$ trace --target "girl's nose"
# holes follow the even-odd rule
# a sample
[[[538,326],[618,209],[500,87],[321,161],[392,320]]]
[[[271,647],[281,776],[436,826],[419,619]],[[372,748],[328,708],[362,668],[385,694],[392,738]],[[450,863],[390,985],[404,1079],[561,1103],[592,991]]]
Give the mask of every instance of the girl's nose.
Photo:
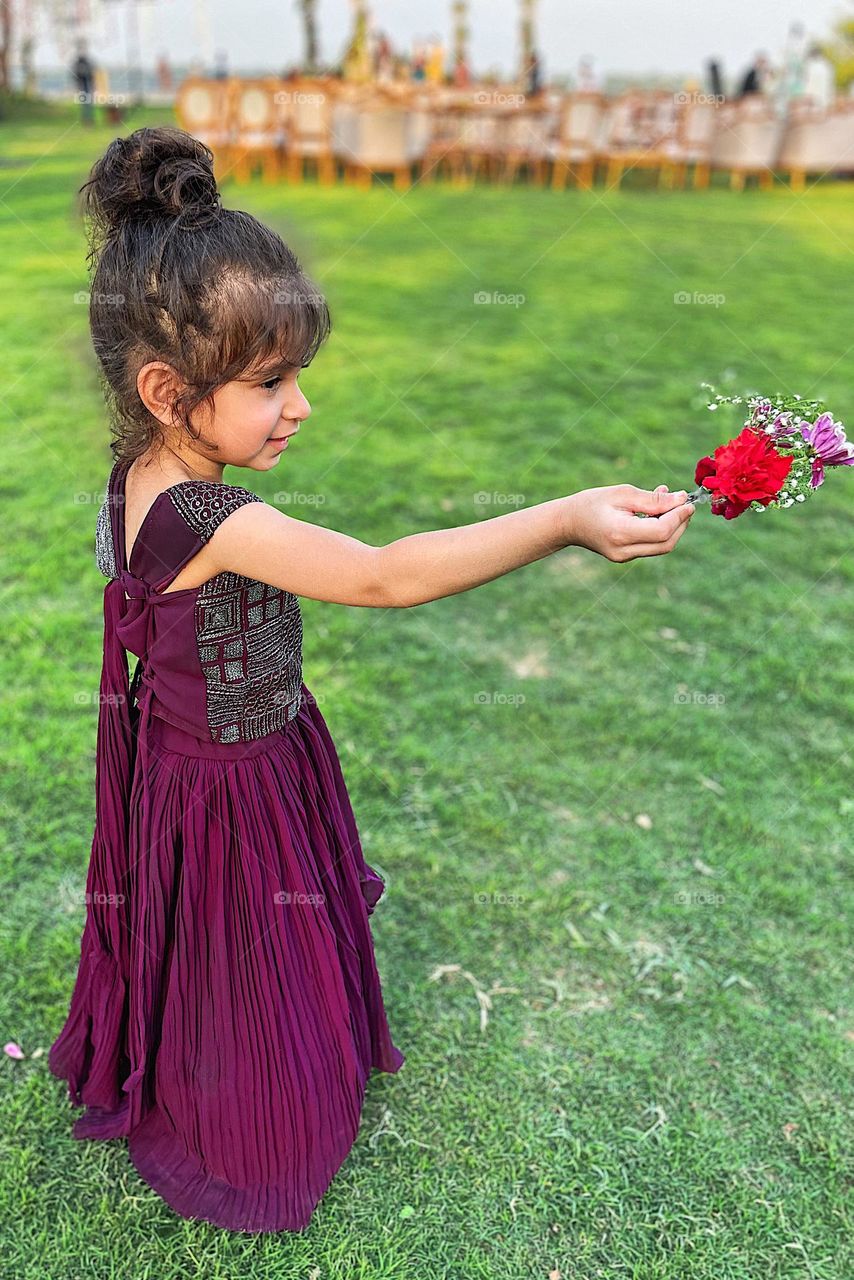
[[[294,396],[283,406],[282,417],[284,418],[302,421],[306,419],[311,413],[311,406],[299,387],[296,387]]]

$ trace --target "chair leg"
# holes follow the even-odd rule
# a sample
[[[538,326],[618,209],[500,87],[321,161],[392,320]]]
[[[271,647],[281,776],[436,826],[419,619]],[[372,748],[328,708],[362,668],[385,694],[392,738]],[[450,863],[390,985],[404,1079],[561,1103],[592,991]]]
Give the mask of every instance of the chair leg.
[[[706,162],[700,162],[695,165],[693,175],[693,185],[694,189],[704,189],[708,188],[710,179],[710,165]]]
[[[565,190],[569,171],[569,166],[566,161],[556,159],[553,166],[551,183],[552,189],[558,189]]]
[[[766,191],[772,190],[773,186],[773,172],[769,169],[764,169],[759,172],[759,185],[761,190]]]
[[[394,172],[394,189],[404,191],[409,189],[411,185],[411,175],[408,166],[400,166]]]
[[[582,162],[578,169],[577,184],[580,190],[592,190],[594,182],[594,164],[592,158]]]
[[[743,171],[735,170],[731,170],[730,181],[731,190],[736,191],[743,191],[745,183],[745,175]]]
[[[301,182],[303,178],[303,168],[302,157],[297,153],[291,153],[287,155],[285,168],[287,181],[291,183],[297,184]]]
[[[623,168],[623,162],[618,158],[612,158],[609,162],[607,171],[606,186],[610,189],[615,187],[619,188],[622,176]]]
[[[806,190],[806,172],[802,169],[792,169],[790,172],[790,185],[792,191],[801,194]]]
[[[317,164],[318,180],[321,185],[334,185],[335,177],[334,162],[331,154],[324,154],[318,157]]]

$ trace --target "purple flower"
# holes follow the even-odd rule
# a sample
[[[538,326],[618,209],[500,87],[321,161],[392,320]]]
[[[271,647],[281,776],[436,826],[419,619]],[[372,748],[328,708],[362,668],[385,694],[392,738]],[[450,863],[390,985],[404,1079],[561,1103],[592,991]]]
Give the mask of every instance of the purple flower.
[[[818,456],[813,459],[811,481],[811,487],[815,489],[824,482],[824,466],[854,465],[854,444],[847,441],[842,423],[834,422],[831,413],[824,413],[817,418],[814,424],[801,423],[801,430],[804,438],[813,448]]]

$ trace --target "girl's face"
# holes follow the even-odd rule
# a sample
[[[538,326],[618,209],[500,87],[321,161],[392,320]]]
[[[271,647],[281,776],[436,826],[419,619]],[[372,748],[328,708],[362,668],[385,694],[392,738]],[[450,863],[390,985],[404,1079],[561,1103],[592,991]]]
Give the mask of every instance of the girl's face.
[[[168,364],[156,361],[147,364],[138,372],[137,390],[144,404],[174,438],[169,442],[174,453],[185,456],[190,452],[197,467],[201,457],[216,464],[263,470],[272,469],[287,446],[287,442],[312,411],[297,382],[303,368],[284,362],[267,361],[218,388],[213,394],[213,410],[205,400],[192,411],[193,427],[219,447],[209,453],[205,445],[187,446],[186,433],[176,429],[174,421],[174,396],[177,376]]]
[[[288,439],[299,429],[301,422],[309,416],[312,408],[298,385],[300,366],[268,364],[251,374],[247,373],[219,388],[213,395],[214,413],[198,420],[205,434],[215,439],[219,447],[217,457],[230,465],[261,470],[272,469],[287,446]]]

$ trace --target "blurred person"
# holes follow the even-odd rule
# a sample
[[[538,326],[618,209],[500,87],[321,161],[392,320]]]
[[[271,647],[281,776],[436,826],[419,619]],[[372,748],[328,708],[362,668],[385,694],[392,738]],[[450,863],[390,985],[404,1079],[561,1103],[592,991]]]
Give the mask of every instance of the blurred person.
[[[709,93],[718,100],[723,101],[726,96],[723,86],[723,81],[720,62],[715,58],[707,60],[707,76],[709,88]]]
[[[805,66],[808,50],[806,34],[803,24],[799,22],[793,22],[790,27],[786,42],[782,52],[778,88],[779,97],[785,102],[794,97],[802,97],[804,85]]]
[[[528,60],[525,77],[525,92],[527,96],[532,97],[539,95],[543,88],[542,79],[542,66],[539,54],[533,49]]]
[[[464,56],[457,56],[453,74],[453,83],[455,88],[468,88],[471,83],[471,76],[468,64]]]
[[[71,70],[81,108],[81,122],[88,126],[94,124],[94,103],[93,98],[94,88],[95,66],[87,54],[85,42],[81,41],[77,46],[77,57],[72,65]]]
[[[594,65],[594,60],[590,55],[585,55],[579,60],[576,87],[578,92],[587,93],[595,93],[601,91],[600,79]]]
[[[442,83],[444,76],[444,68],[445,54],[444,47],[439,36],[435,35],[429,44],[426,65],[426,77],[433,85]]]
[[[226,50],[219,50],[216,54],[213,73],[213,77],[218,80],[224,80],[228,78],[228,56]]]
[[[169,93],[173,90],[174,84],[174,78],[170,62],[167,53],[163,52],[158,59],[156,67],[156,74],[158,86],[161,92],[165,93]]]
[[[424,81],[426,77],[426,54],[424,48],[420,43],[416,43],[414,47],[411,65],[411,78],[416,81]]]
[[[810,47],[804,66],[803,97],[816,107],[826,111],[832,106],[835,99],[835,68],[820,44],[815,43]]]
[[[770,65],[768,59],[763,53],[758,53],[742,80],[736,97],[740,99],[753,94],[761,94],[767,91],[769,81]]]

